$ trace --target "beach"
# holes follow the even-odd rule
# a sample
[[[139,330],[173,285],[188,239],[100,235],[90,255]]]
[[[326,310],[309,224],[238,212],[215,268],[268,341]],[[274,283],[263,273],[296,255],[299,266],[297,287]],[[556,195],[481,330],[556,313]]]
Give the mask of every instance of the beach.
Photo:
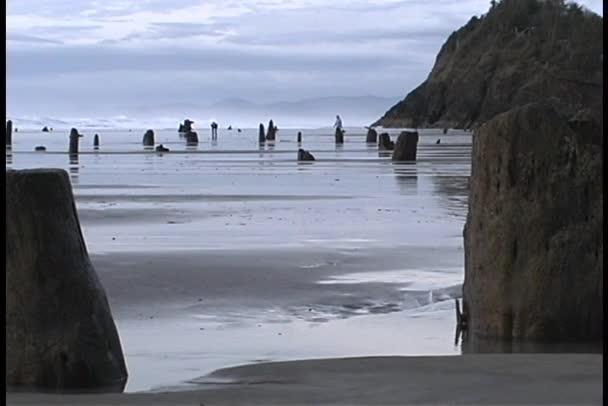
[[[82,229],[92,261],[106,291],[123,347],[129,373],[125,394],[67,398],[30,394],[8,394],[10,404],[59,404],[201,404],[292,404],[316,402],[333,404],[398,403],[409,400],[418,403],[509,403],[513,399],[503,387],[505,381],[530,385],[527,376],[535,376],[547,383],[530,388],[530,402],[537,399],[553,403],[575,399],[596,402],[599,355],[530,355],[526,357],[465,355],[455,339],[454,299],[462,296],[463,263],[462,228],[466,216],[467,180],[470,169],[470,134],[452,130],[447,136],[436,130],[421,130],[417,163],[393,163],[388,154],[365,142],[365,129],[348,129],[345,145],[335,145],[330,129],[303,130],[303,146],[318,158],[313,164],[296,162],[296,129],[280,130],[276,143],[258,146],[256,130],[221,131],[217,143],[203,130],[199,146],[186,146],[175,130],[157,131],[157,140],[172,150],[161,155],[140,146],[144,130],[82,130],[81,152],[77,159],[67,155],[67,131],[45,134],[23,131],[16,134],[7,168],[61,167],[70,173]],[[581,372],[586,378],[565,388],[555,383]],[[99,151],[91,146],[95,132],[102,138]],[[32,152],[39,143],[47,146],[47,153]],[[522,374],[510,375],[507,366],[521,368]],[[467,385],[485,389],[469,394]],[[435,384],[449,388],[441,391],[433,390]],[[343,357],[369,357],[349,361]],[[556,391],[540,390],[548,384]]]

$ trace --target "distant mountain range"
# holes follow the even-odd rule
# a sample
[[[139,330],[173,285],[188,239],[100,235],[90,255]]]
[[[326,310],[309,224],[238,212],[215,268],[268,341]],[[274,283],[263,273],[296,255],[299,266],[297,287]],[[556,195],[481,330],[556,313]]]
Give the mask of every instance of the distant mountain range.
[[[143,118],[151,115],[174,116],[182,118],[190,118],[205,121],[213,119],[219,122],[221,126],[231,125],[238,127],[254,127],[261,123],[266,124],[271,118],[280,126],[330,126],[334,123],[336,114],[341,115],[345,126],[358,126],[367,125],[398,101],[400,97],[389,97],[367,96],[346,97],[336,96],[332,97],[309,98],[296,101],[287,101],[268,103],[257,103],[238,98],[229,98],[206,104],[182,103],[177,102],[159,105],[140,106],[134,109],[132,114]]]

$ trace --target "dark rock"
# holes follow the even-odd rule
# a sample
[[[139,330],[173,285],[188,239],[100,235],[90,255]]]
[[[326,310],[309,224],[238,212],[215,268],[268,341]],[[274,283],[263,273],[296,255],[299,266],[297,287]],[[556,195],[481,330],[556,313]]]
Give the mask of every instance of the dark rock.
[[[44,146],[36,146],[34,150],[37,151],[46,151],[46,147]]]
[[[379,150],[393,150],[394,148],[394,142],[390,139],[390,135],[389,134],[385,132],[385,133],[380,133],[378,142]]]
[[[336,128],[335,133],[335,143],[338,144],[343,144],[344,142],[344,130],[340,128]]]
[[[48,127],[44,126],[42,129],[42,132],[49,132],[49,131]]]
[[[377,138],[378,136],[376,130],[372,128],[369,128],[368,131],[366,139],[367,144],[368,143],[376,143],[378,142]]]
[[[416,161],[417,147],[419,136],[418,131],[404,131],[400,133],[400,134],[394,147],[392,158],[393,161]]]
[[[302,133],[299,131],[298,130],[297,137],[297,143],[302,143]]]
[[[269,122],[266,136],[266,140],[270,141],[274,141],[276,138],[276,132],[277,128],[275,127],[272,118]]]
[[[126,382],[127,372],[121,346],[105,293],[88,255],[81,231],[69,178],[66,171],[55,169],[6,171],[6,386],[56,391],[82,389],[122,391]]]
[[[193,131],[189,131],[189,132],[185,134],[186,142],[189,145],[197,145],[199,141],[197,133]]]
[[[5,135],[6,139],[6,146],[11,146],[12,144],[12,130],[13,124],[11,120],[8,120],[6,126],[6,131]],[[15,132],[17,132],[16,130],[15,128]]]
[[[602,179],[603,157],[603,139],[599,124],[595,129],[599,134],[588,133],[594,126],[572,128],[568,120],[548,104],[530,104],[499,115],[478,129],[473,137],[468,216],[464,230],[465,261],[464,308],[471,335],[509,339],[534,339],[548,341],[593,340],[603,338],[603,188]]]
[[[100,144],[99,139],[99,138],[98,134],[95,134],[94,137],[93,146],[97,148],[98,148]]]
[[[313,155],[310,152],[303,149],[299,149],[298,151],[298,155],[297,157],[298,161],[315,161],[315,159]]]
[[[439,139],[437,139],[436,144],[440,144],[441,140]]]
[[[143,146],[154,146],[155,144],[155,135],[153,130],[152,129],[148,129],[145,133],[143,137],[142,142]]]
[[[259,142],[260,144],[264,144],[265,142],[265,132],[264,125],[261,123],[260,122],[259,129]]]
[[[168,152],[170,151],[169,148],[164,147],[163,144],[158,145],[155,149],[158,152]]]
[[[230,124],[227,128],[227,130],[232,130],[232,126]]]
[[[72,154],[78,154],[79,150],[79,138],[83,136],[77,132],[79,131],[75,128],[72,128],[70,132],[69,141],[69,153]]]
[[[427,80],[408,94],[406,98],[394,106],[373,125],[396,128],[468,128],[485,122],[498,114],[532,102],[549,102],[560,113],[569,117],[582,107],[588,107],[599,124],[603,124],[603,17],[591,12],[578,12],[566,2],[531,0],[527,1],[502,1],[481,18],[474,17],[464,26],[451,34],[442,47]]]

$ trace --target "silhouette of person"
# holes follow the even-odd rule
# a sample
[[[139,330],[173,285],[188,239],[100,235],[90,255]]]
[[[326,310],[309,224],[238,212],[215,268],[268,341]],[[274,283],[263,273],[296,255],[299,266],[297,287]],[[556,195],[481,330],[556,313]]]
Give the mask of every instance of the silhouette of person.
[[[217,140],[217,133],[218,125],[214,120],[211,124],[212,141],[213,140]]]

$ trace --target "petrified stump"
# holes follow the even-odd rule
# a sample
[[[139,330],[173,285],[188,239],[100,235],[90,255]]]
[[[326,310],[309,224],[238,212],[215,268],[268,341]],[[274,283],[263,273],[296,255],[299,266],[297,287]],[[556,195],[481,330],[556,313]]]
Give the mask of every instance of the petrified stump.
[[[335,135],[335,143],[338,144],[343,144],[344,142],[344,130],[343,130],[340,128],[336,128]]]
[[[169,148],[164,147],[163,144],[161,144],[157,146],[155,150],[158,152],[168,152],[170,151]]]
[[[42,132],[49,132],[49,131],[48,127],[44,126],[42,129]]]
[[[419,136],[418,131],[404,131],[400,133],[400,134],[394,147],[392,158],[393,161],[416,161],[417,147]]]
[[[199,142],[198,136],[196,132],[192,131],[189,131],[185,136],[187,145],[197,145]]]
[[[155,135],[153,130],[152,129],[148,129],[145,133],[143,137],[142,142],[143,146],[154,146],[155,144]]]
[[[297,143],[302,143],[302,133],[299,131],[298,130],[297,137]]]
[[[266,136],[266,140],[270,141],[274,141],[276,138],[276,128],[274,125],[273,120],[270,120],[268,126],[268,128]]]
[[[377,143],[377,133],[375,129],[371,128],[368,131],[366,139],[366,143]]]
[[[310,152],[303,149],[299,149],[298,151],[298,155],[297,157],[298,161],[315,161],[315,159],[313,155]]]
[[[603,135],[600,126],[572,126],[548,105],[530,104],[498,115],[478,129],[473,137],[468,216],[464,230],[465,268],[463,305],[471,335],[504,339],[575,340],[593,340],[603,338],[603,216],[602,153]]]
[[[11,120],[8,120],[6,126],[6,132],[5,136],[6,140],[6,146],[8,146],[8,147],[12,146],[12,134],[13,124]]]
[[[394,142],[390,140],[390,136],[389,134],[385,132],[386,133],[381,133],[379,136],[378,144],[379,150],[393,150],[394,148]]]
[[[46,151],[46,147],[44,146],[37,146],[33,149],[37,152],[41,152]]]
[[[44,388],[48,390],[91,389],[122,390],[128,376],[119,339],[104,290],[89,259],[81,231],[67,172],[58,169],[6,171],[6,385],[16,387]]]
[[[259,129],[259,142],[260,144],[264,144],[265,142],[265,132],[264,125],[261,123],[260,122]]]
[[[69,152],[71,155],[78,154],[79,148],[79,138],[83,136],[77,132],[79,131],[75,128],[72,128],[70,132],[69,141]]]
[[[95,134],[94,137],[93,145],[95,149],[98,149],[100,145],[99,137],[98,134]]]

